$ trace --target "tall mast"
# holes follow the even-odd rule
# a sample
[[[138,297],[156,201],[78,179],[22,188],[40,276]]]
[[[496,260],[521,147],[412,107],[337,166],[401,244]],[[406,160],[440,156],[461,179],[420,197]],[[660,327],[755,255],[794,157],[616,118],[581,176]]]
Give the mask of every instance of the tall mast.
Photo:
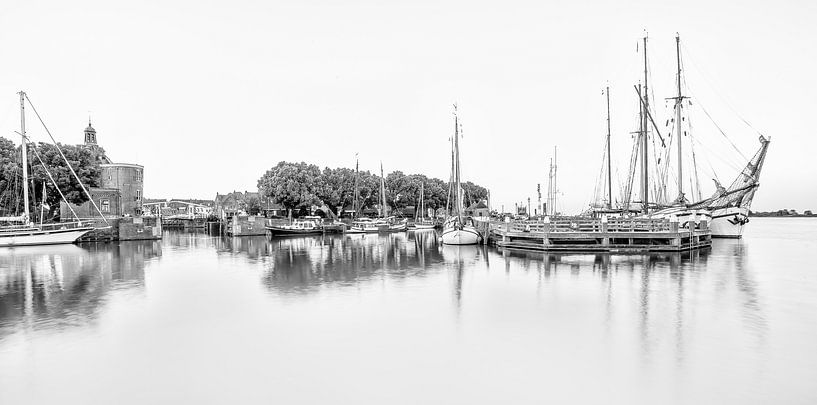
[[[554,217],[556,213],[557,197],[558,190],[557,177],[557,170],[558,166],[557,159],[557,148],[558,147],[554,146],[553,170],[553,208],[552,210]]]
[[[462,204],[460,191],[461,189],[460,168],[459,145],[458,141],[459,133],[459,127],[457,113],[457,108],[455,103],[454,107],[455,125],[454,148],[454,174],[455,178],[456,212],[460,220],[462,216]]]
[[[607,107],[607,171],[608,195],[608,199],[607,206],[608,210],[612,208],[611,166],[611,133],[610,110],[610,104],[609,85],[606,89]]]
[[[27,142],[25,124],[25,109],[24,104],[25,96],[25,92],[21,91],[18,93],[20,96],[21,130],[22,144],[21,143],[22,159],[23,191],[24,209],[24,213],[23,222],[28,223],[30,218],[29,207],[28,176]]]
[[[420,197],[420,214],[419,218],[421,219],[425,218],[424,203],[424,184],[421,180]]]
[[[681,91],[681,77],[680,54],[680,41],[678,33],[676,37],[677,74],[677,93],[675,109],[676,111],[676,116],[678,156],[678,202],[684,202],[683,181],[682,149],[682,136],[681,113],[681,109],[683,97]]]
[[[648,85],[647,36],[643,37],[644,57],[644,82],[643,91],[641,94],[643,107],[642,122],[642,183],[643,187],[642,194],[643,209],[644,213],[648,213],[649,185],[648,154],[648,123],[649,106]]]
[[[382,216],[384,219],[387,215],[386,201],[385,184],[385,180],[383,172],[383,168],[382,161],[381,162],[381,190],[382,212]]]
[[[358,208],[359,200],[359,191],[358,187],[359,175],[359,161],[357,153],[356,155],[356,166],[355,170],[354,193],[354,199],[353,204],[354,216],[357,217],[359,216]]]

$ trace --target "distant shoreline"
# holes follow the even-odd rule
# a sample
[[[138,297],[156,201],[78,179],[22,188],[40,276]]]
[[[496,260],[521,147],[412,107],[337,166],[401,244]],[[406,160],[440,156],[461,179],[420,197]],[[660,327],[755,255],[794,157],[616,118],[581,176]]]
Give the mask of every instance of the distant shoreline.
[[[748,217],[757,217],[780,218],[817,218],[817,215],[813,214],[780,214],[776,212],[759,212],[757,213],[751,212]]]

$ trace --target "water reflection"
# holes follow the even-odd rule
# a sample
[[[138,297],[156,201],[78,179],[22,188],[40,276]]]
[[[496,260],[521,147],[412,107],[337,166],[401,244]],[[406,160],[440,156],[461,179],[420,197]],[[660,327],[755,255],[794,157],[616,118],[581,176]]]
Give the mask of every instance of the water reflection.
[[[577,254],[512,251],[483,246],[443,246],[434,233],[283,238],[226,238],[199,233],[167,232],[161,242],[77,246],[0,252],[0,403],[19,403],[36,393],[26,387],[38,383],[38,403],[57,402],[65,392],[109,392],[108,402],[162,402],[151,393],[180,392],[179,397],[207,402],[257,402],[268,395],[268,381],[287,381],[275,387],[281,402],[326,403],[317,386],[334,395],[356,395],[360,381],[369,381],[365,403],[424,402],[495,402],[666,403],[774,402],[780,393],[817,399],[806,387],[817,360],[812,348],[817,326],[801,314],[815,312],[815,278],[800,245],[779,244],[770,249],[767,241],[716,241],[709,251],[654,254]],[[141,397],[120,396],[136,380],[157,388]],[[127,365],[112,376],[110,364]],[[429,389],[406,390],[406,382]],[[201,384],[219,377],[219,385]]]
[[[75,325],[83,325],[94,319],[102,307],[109,292],[116,289],[142,289],[144,285],[144,270],[147,262],[162,255],[161,246],[157,241],[134,241],[118,244],[97,244],[7,248],[0,249],[0,340],[14,332],[45,328],[60,328]]]
[[[263,284],[273,291],[292,292],[309,292],[321,285],[350,285],[379,275],[394,278],[403,278],[411,276],[422,277],[425,271],[443,260],[439,250],[440,242],[434,233],[420,233],[414,234],[396,233],[379,235],[330,235],[307,238],[280,238],[254,239],[242,244],[238,249],[245,250],[250,258],[265,261]]]

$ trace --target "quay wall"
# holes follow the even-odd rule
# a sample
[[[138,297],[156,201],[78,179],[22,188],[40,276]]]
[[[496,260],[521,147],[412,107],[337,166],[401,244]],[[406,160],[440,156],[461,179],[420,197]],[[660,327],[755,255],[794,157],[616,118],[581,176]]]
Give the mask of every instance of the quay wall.
[[[98,218],[94,219],[92,226],[100,228],[91,232],[80,238],[79,242],[104,242],[117,241],[140,240],[154,240],[161,239],[162,235],[162,223],[154,218],[128,217],[122,217],[120,218],[108,218],[108,226],[103,220]]]
[[[259,236],[266,235],[266,229],[267,221],[265,217],[259,216],[233,216],[232,219],[227,222],[226,233],[229,236]]]

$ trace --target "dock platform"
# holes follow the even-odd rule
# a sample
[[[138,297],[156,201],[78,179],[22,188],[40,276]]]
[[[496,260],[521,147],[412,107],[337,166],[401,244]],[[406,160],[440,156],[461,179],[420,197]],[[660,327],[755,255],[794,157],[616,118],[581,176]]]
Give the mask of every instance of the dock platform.
[[[489,237],[492,242],[503,248],[549,251],[618,252],[624,253],[637,252],[660,252],[693,250],[711,246],[711,233],[705,220],[693,225],[692,229],[680,227],[678,222],[672,222],[668,219],[626,218],[610,218],[606,220],[591,218],[565,218],[548,221],[535,221],[494,222],[490,224]]]

